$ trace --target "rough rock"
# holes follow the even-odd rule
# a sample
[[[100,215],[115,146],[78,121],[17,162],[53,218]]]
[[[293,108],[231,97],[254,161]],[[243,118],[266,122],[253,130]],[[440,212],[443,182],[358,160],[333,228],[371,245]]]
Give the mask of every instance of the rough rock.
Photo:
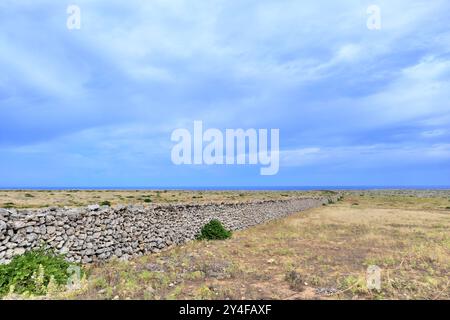
[[[122,259],[153,252],[158,252],[165,247],[186,242],[195,238],[201,227],[212,219],[219,219],[227,229],[236,230],[245,228],[307,209],[320,206],[328,202],[329,198],[301,198],[297,199],[256,201],[241,203],[214,203],[193,205],[175,204],[139,206],[135,205],[127,206],[101,207],[96,204],[81,208],[59,208],[55,207],[31,210],[12,210],[0,209],[0,263],[7,263],[13,256],[22,254],[27,250],[39,247],[43,244],[61,253],[66,254],[69,261],[75,262],[88,263],[115,257]],[[334,202],[339,195],[331,197]]]

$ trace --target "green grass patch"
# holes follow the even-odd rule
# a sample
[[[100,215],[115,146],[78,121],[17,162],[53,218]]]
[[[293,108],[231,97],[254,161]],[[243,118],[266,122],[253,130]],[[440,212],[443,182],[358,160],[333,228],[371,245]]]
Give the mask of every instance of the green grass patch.
[[[8,202],[6,203],[5,204],[4,202],[3,207],[7,209],[10,208],[14,208],[15,206],[16,205],[12,202]]]

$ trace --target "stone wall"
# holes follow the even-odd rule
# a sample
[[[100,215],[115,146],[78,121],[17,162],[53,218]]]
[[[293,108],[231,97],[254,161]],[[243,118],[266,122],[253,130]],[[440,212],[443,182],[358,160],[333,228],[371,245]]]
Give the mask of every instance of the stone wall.
[[[45,245],[65,254],[69,261],[87,263],[103,260],[113,257],[126,258],[150,252],[156,252],[168,246],[183,243],[194,238],[204,224],[215,218],[219,219],[227,229],[238,230],[307,209],[319,206],[327,202],[329,198],[307,199],[298,199],[261,201],[242,203],[205,204],[197,205],[178,205],[118,206],[113,207],[93,205],[81,208],[50,208],[30,210],[0,209],[0,263],[7,263],[15,255],[22,254],[27,250]]]

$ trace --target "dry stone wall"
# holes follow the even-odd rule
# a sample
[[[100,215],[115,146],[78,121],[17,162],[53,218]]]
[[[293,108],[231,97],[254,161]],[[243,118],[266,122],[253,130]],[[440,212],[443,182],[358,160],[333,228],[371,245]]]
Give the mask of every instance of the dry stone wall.
[[[50,208],[30,210],[0,209],[0,263],[8,263],[13,256],[22,254],[27,250],[47,246],[65,255],[69,261],[87,263],[108,259],[114,257],[126,259],[131,256],[137,256],[150,252],[157,252],[165,247],[183,243],[194,238],[204,224],[215,218],[220,220],[227,229],[236,230],[245,228],[307,209],[319,206],[328,202],[329,198],[302,199],[260,201],[244,203],[203,204],[195,205],[190,204],[135,206],[118,206],[112,207],[95,205],[79,208]]]

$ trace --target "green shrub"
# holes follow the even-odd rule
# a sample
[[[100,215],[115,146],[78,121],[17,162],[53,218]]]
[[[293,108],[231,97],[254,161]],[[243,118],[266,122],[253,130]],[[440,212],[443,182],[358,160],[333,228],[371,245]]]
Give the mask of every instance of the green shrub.
[[[221,240],[226,239],[231,237],[232,233],[232,232],[225,229],[220,221],[216,219],[213,219],[208,223],[203,226],[196,238],[199,240]]]
[[[111,206],[111,202],[106,200],[106,201],[101,202],[100,205],[105,206]]]
[[[72,274],[68,268],[72,265],[65,260],[63,256],[44,249],[36,249],[25,253],[19,256],[15,256],[9,264],[4,265],[0,265],[0,297],[10,293],[41,295],[45,295],[50,282],[54,285],[58,286],[67,284],[67,280]]]
[[[153,201],[149,198],[147,198],[143,200],[145,201],[143,202],[147,203],[151,203]]]

